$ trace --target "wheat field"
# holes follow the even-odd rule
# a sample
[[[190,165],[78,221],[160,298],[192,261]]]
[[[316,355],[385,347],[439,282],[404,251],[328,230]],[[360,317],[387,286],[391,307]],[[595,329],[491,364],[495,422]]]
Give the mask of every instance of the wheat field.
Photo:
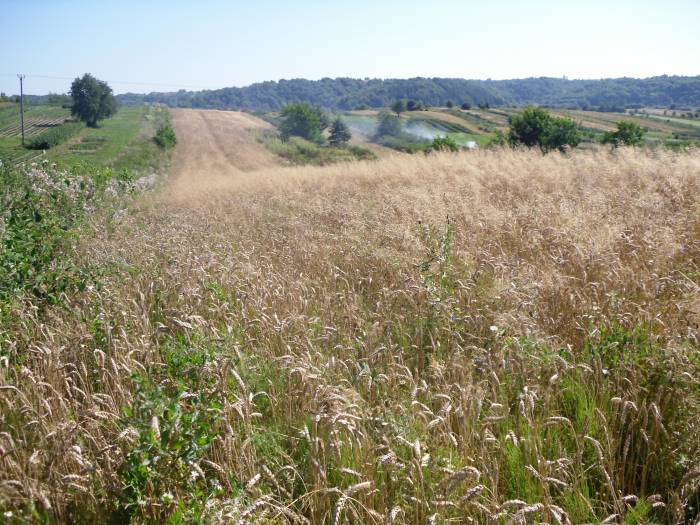
[[[699,518],[700,489],[700,154],[619,149],[557,154],[507,150],[404,156],[318,168],[268,167],[231,176],[175,177],[125,209],[100,215],[75,242],[73,259],[105,270],[99,284],[66,299],[65,304],[40,312],[29,300],[17,306],[15,330],[3,336],[13,357],[0,366],[0,504],[6,520],[70,523],[352,523],[383,524],[470,523],[691,523]]]

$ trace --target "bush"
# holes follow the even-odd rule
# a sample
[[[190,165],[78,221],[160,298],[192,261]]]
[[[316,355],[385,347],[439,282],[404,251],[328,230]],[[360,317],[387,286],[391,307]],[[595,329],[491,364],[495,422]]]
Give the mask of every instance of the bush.
[[[175,146],[177,142],[176,136],[171,124],[166,125],[162,126],[157,130],[154,140],[161,148],[165,149],[169,149]]]
[[[452,137],[446,136],[437,136],[432,142],[429,149],[435,151],[443,151],[456,152],[460,149],[458,145]]]
[[[373,152],[359,146],[335,147],[322,146],[299,137],[292,136],[284,142],[275,132],[263,132],[258,138],[270,151],[296,165],[326,165],[344,161],[363,160],[372,160],[376,158]]]
[[[430,142],[426,140],[418,138],[412,135],[406,134],[402,134],[398,136],[393,136],[389,135],[379,138],[379,142],[382,146],[386,147],[407,153],[415,153],[425,151],[430,148]]]
[[[83,124],[78,122],[68,122],[56,127],[54,127],[36,136],[30,140],[26,147],[29,149],[38,150],[44,150],[49,149],[66,141],[78,133],[83,128]]]
[[[604,144],[610,144],[615,148],[621,145],[630,146],[636,146],[642,143],[644,134],[644,129],[633,121],[621,121],[617,123],[617,130],[605,132],[601,141]]]

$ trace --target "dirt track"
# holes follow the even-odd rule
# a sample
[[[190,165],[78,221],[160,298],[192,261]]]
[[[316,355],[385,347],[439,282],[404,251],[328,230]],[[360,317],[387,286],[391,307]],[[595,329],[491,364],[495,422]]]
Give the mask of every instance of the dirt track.
[[[273,128],[267,122],[245,113],[230,111],[183,109],[172,109],[172,118],[178,140],[178,144],[174,153],[172,173],[175,179],[189,179],[190,183],[202,177],[213,177],[230,176],[259,169],[278,165],[273,155],[265,150],[264,146],[256,141],[253,131]]]

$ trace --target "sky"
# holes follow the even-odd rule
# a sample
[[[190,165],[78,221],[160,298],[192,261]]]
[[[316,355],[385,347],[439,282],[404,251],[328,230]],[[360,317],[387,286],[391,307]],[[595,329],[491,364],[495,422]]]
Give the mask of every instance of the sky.
[[[87,2],[60,0],[0,0],[0,91],[13,95],[19,92],[17,73],[25,73],[25,94],[67,93],[72,79],[87,72],[109,83],[116,93],[208,89],[247,85],[260,81],[299,78],[317,79],[325,77],[386,78],[437,77],[496,79],[546,76],[576,78],[645,77],[660,75],[700,75],[700,0],[488,0],[402,0],[295,0],[220,1],[210,0],[92,0]]]

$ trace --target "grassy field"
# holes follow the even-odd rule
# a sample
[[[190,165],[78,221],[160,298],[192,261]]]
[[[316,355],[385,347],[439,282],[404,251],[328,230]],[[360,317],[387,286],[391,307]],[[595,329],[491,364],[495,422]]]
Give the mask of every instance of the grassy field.
[[[250,167],[247,161],[265,154],[263,146],[250,139],[232,159],[246,169],[218,174],[217,144],[224,136],[201,143],[203,160],[215,159],[199,172],[191,162],[157,194],[144,197],[126,211],[92,222],[67,252],[76,268],[98,268],[99,283],[64,296],[58,305],[39,308],[31,295],[5,309],[1,345],[0,505],[15,520],[82,523],[361,523],[365,524],[486,523],[693,523],[700,507],[700,156],[659,150],[577,151],[567,155],[505,150],[402,156],[322,167]]]
[[[10,107],[0,108],[0,157],[13,164],[21,162],[35,162],[45,159],[65,165],[87,164],[118,169],[129,168],[140,170],[155,169],[162,158],[162,154],[152,140],[158,127],[168,121],[168,110],[151,107],[122,107],[114,117],[101,122],[98,128],[85,127],[72,139],[45,152],[25,149],[21,144],[18,124],[19,114],[16,104]],[[26,135],[29,139],[44,130],[38,123],[45,122],[58,123],[70,117],[69,110],[47,105],[30,106],[25,113]]]

